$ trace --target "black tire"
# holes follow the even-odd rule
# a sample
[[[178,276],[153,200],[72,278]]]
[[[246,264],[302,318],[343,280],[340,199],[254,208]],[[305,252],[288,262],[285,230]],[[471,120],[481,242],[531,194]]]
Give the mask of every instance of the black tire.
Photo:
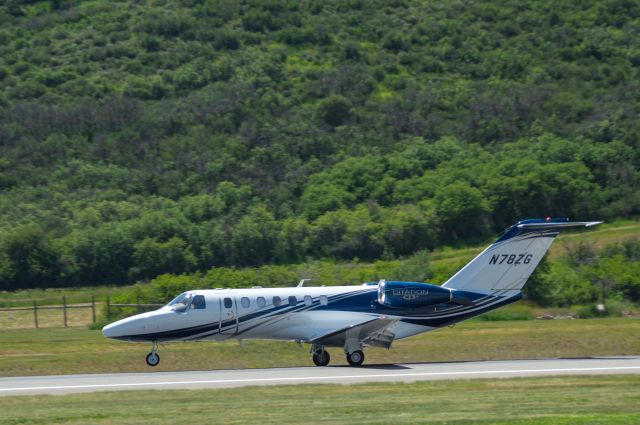
[[[316,353],[312,356],[314,364],[317,366],[326,366],[329,364],[330,360],[330,356],[328,352],[327,351],[323,351],[320,353]]]
[[[160,360],[160,356],[156,353],[150,352],[146,357],[146,362],[148,366],[153,367],[157,366],[159,364]]]
[[[357,367],[362,365],[365,357],[363,351],[359,350],[357,350],[351,353],[348,353],[346,357],[348,362],[351,366],[353,366]]]

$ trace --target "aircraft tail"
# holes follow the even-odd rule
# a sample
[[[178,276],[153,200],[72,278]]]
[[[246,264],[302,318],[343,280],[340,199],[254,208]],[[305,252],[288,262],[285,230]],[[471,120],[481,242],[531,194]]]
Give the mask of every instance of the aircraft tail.
[[[560,229],[572,227],[590,227],[603,222],[571,222],[566,218],[549,218],[545,219],[529,219],[518,222],[507,229],[493,244],[488,247],[441,286],[448,288],[487,294],[498,292],[521,290],[525,283],[547,251]]]

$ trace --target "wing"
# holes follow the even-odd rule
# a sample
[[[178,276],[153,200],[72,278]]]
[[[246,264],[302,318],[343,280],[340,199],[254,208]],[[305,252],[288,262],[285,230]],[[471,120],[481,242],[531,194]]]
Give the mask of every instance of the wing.
[[[391,344],[395,338],[395,334],[391,331],[391,327],[399,320],[382,317],[378,317],[373,319],[354,324],[325,334],[308,341],[315,344],[331,346],[344,346],[346,339],[356,339],[364,345],[390,348]]]

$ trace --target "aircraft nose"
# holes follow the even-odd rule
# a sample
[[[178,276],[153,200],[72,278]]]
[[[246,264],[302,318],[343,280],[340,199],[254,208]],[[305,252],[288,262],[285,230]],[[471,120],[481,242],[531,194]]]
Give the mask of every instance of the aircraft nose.
[[[102,330],[103,336],[109,338],[113,338],[117,337],[120,333],[117,328],[119,327],[117,322],[104,326]]]
[[[102,330],[104,337],[118,339],[125,336],[133,334],[139,333],[140,326],[144,322],[137,316],[133,316],[131,317],[119,320],[106,326]]]
[[[142,338],[145,339],[144,335],[157,327],[156,319],[158,315],[151,315],[151,313],[145,313],[122,319],[106,326],[102,330],[102,332],[105,337],[114,339],[131,340]],[[155,327],[150,326],[156,323]]]

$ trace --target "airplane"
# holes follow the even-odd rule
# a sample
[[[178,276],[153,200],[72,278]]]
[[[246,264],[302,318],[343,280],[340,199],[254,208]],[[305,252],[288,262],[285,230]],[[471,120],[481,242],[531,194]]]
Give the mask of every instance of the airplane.
[[[568,218],[548,218],[544,219],[525,219],[509,227],[489,246],[440,286],[427,283],[383,280],[351,286],[304,286],[304,278],[297,287],[270,288],[190,290],[181,294],[161,308],[117,321],[104,327],[102,331],[105,337],[119,340],[151,343],[151,351],[145,358],[149,366],[159,365],[158,343],[172,341],[247,339],[263,339],[286,340],[309,344],[313,362],[316,366],[328,366],[331,357],[326,347],[342,347],[350,366],[361,366],[364,361],[363,347],[383,347],[389,349],[394,341],[454,324],[522,299],[521,290],[561,229],[594,226],[603,222],[571,222]]]

